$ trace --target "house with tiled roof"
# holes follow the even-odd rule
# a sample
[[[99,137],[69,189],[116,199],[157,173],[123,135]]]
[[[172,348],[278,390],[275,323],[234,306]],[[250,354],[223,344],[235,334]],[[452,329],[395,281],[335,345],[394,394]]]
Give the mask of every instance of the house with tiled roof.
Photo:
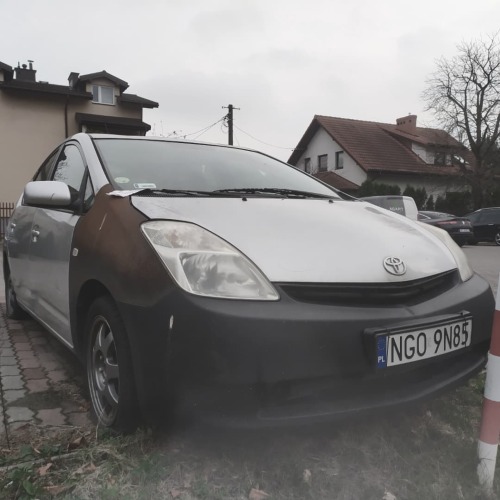
[[[368,180],[386,184],[397,185],[403,190],[408,186],[425,189],[429,195],[441,195],[448,191],[459,191],[464,189],[461,169],[469,159],[469,152],[465,147],[446,132],[442,130],[417,126],[417,116],[411,115],[396,120],[396,124],[390,124],[316,115],[294,150],[288,162],[307,172],[312,174],[338,189],[353,193],[364,182]]]
[[[57,145],[67,137],[79,132],[111,133],[129,135],[144,135],[152,127],[143,121],[143,108],[158,108],[157,102],[126,92],[129,86],[127,82],[105,71],[82,75],[72,72],[69,76],[67,85],[59,85],[37,80],[32,61],[28,65],[24,64],[14,68],[0,61],[0,202],[12,202],[17,200],[25,183],[29,181],[40,164]]]

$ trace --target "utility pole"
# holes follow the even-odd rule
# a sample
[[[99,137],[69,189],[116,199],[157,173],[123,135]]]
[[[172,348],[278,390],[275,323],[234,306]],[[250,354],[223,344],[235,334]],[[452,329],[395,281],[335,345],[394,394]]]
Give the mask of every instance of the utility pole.
[[[223,109],[228,109],[228,113],[226,117],[227,118],[228,130],[228,143],[229,145],[233,145],[233,110],[238,110],[241,108],[236,108],[231,104],[230,104],[226,107],[223,106]]]

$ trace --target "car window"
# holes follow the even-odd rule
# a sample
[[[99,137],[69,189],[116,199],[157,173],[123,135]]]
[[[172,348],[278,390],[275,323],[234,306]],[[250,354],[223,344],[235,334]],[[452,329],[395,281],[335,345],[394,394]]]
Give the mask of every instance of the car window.
[[[484,212],[482,220],[485,224],[500,223],[500,212],[498,212],[494,210],[488,210]]]
[[[261,153],[222,146],[149,140],[105,139],[96,139],[95,144],[110,178],[117,189],[139,189],[143,188],[211,191],[229,189],[274,188],[300,190],[338,198],[336,192],[308,175],[286,164]]]
[[[476,212],[466,215],[466,219],[467,217],[471,222],[476,223],[480,221],[482,212]]]
[[[83,207],[84,211],[88,211],[94,202],[95,194],[91,181],[90,176],[87,176],[85,191],[84,196]]]
[[[50,179],[51,173],[56,159],[58,154],[58,150],[54,151],[45,161],[39,169],[37,173],[33,179],[35,181],[45,181]]]
[[[85,165],[79,150],[75,145],[70,144],[70,145],[65,146],[58,159],[54,173],[53,178],[54,181],[61,181],[68,185],[72,191],[77,193],[80,192],[86,169]]]

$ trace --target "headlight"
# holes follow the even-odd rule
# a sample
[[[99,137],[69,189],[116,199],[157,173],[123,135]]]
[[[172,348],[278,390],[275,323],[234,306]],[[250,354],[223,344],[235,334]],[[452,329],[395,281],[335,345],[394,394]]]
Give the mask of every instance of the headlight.
[[[235,248],[212,233],[194,224],[174,221],[153,221],[142,224],[141,228],[147,239],[156,251],[167,269],[180,287],[191,293],[204,296],[235,299],[256,300],[278,300],[279,296],[273,287],[256,266]]]
[[[419,225],[438,237],[446,246],[453,256],[456,262],[462,281],[468,281],[474,274],[463,251],[460,248],[453,240],[446,231],[428,224],[423,223],[419,223]]]

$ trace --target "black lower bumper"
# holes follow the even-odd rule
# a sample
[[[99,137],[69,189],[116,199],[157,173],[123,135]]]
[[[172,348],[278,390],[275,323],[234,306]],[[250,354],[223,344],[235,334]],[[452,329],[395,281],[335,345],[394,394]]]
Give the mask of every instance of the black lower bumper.
[[[166,400],[175,401],[179,407],[233,425],[262,425],[325,420],[371,409],[406,403],[424,398],[457,384],[474,374],[483,366],[490,339],[494,301],[489,285],[477,275],[431,299],[410,305],[399,305],[363,307],[299,302],[282,293],[278,302],[233,301],[198,297],[178,291],[171,292],[149,308],[122,303],[118,304],[128,331],[140,401],[146,415],[161,407]],[[456,314],[468,311],[473,317],[472,345],[468,348],[443,356],[377,371],[373,363],[374,355],[366,338],[366,330],[427,321],[437,316]]]

